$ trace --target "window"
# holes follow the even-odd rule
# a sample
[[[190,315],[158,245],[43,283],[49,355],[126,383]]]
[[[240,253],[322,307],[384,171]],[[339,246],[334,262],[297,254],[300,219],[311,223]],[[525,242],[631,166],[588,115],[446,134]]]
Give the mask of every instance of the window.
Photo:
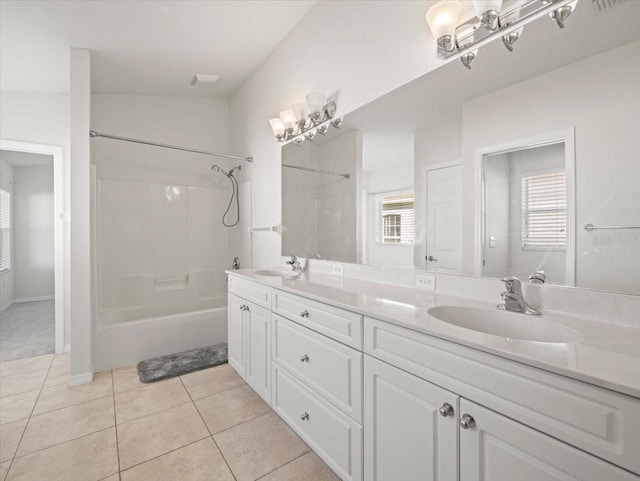
[[[379,196],[378,209],[378,237],[377,241],[384,244],[413,244],[414,240],[414,192],[389,194],[383,196]]]
[[[0,272],[1,272],[11,269],[11,194],[4,190],[0,189]]]
[[[566,177],[565,172],[546,172],[522,177],[522,248],[526,250],[561,250],[566,248],[567,215],[566,186]]]

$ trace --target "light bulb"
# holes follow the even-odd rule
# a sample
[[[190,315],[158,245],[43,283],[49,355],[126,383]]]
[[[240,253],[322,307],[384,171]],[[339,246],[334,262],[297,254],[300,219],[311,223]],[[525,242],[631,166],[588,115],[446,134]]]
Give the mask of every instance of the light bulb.
[[[309,114],[309,110],[308,106],[306,102],[302,102],[293,104],[293,109],[295,116],[297,122],[302,122],[307,120]]]
[[[280,112],[280,119],[281,119],[285,129],[294,129],[296,125],[296,118],[294,112],[291,110],[288,110]]]
[[[460,14],[461,10],[461,3],[457,0],[442,0],[430,7],[426,14],[426,20],[434,38],[438,40],[445,36],[453,38]]]
[[[269,120],[271,127],[276,138],[284,136],[285,128],[283,122],[281,118],[273,118]]]
[[[311,93],[306,95],[306,100],[310,111],[312,116],[317,118],[322,116],[326,98],[324,94],[320,93]]]

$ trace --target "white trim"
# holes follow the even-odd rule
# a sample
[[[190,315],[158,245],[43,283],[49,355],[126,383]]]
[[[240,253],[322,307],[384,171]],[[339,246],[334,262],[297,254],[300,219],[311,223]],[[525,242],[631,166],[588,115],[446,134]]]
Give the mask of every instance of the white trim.
[[[54,292],[55,296],[55,353],[64,353],[64,341],[65,337],[64,324],[64,174],[63,149],[59,146],[0,139],[0,149],[53,156],[54,186],[54,222],[55,282]]]
[[[0,307],[0,314],[7,310],[9,308],[14,304],[15,300],[11,300],[13,301],[10,301],[6,304],[4,306]]]
[[[44,296],[25,298],[18,298],[14,299],[14,302],[17,303],[33,302],[38,301],[52,300],[56,298],[52,295],[48,296]]]
[[[521,149],[526,146],[533,147],[551,143],[555,141],[564,143],[566,177],[567,213],[567,243],[565,259],[565,286],[575,286],[576,256],[576,199],[575,184],[576,180],[575,169],[575,136],[574,127],[566,129],[550,132],[501,144],[479,148],[474,151],[474,190],[475,212],[474,261],[474,275],[482,277],[482,270],[484,227],[484,203],[483,160],[486,155],[494,153],[511,151]]]
[[[69,385],[71,386],[75,386],[92,383],[94,375],[91,371],[87,373],[79,374],[70,376]]]

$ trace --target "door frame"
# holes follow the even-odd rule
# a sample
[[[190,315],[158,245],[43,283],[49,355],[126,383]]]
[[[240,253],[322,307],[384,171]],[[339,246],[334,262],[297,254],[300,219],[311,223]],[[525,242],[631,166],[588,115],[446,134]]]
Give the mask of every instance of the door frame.
[[[575,184],[576,180],[575,161],[575,127],[565,129],[548,132],[530,137],[513,140],[505,143],[492,145],[479,148],[474,150],[474,201],[475,207],[474,232],[474,276],[482,277],[482,262],[484,254],[484,216],[485,212],[484,175],[483,162],[486,155],[525,149],[555,143],[564,143],[566,178],[567,210],[567,245],[565,259],[565,286],[575,286],[576,268],[576,191]]]
[[[54,292],[55,310],[54,314],[55,320],[55,354],[65,353],[64,310],[64,173],[63,148],[59,146],[11,140],[0,139],[0,149],[5,150],[53,156],[53,169],[54,179],[53,183],[54,201]]]
[[[447,161],[437,163],[429,164],[423,167],[423,173],[422,177],[425,183],[425,211],[424,215],[425,223],[425,256],[429,249],[427,238],[428,236],[427,230],[429,220],[428,217],[428,176],[430,171],[440,170],[442,169],[459,166],[463,168],[463,171],[461,180],[464,184],[464,167],[462,159],[455,160]],[[426,258],[420,259],[425,262],[425,269],[428,270]],[[464,251],[464,241],[462,245],[461,256]],[[463,258],[460,262],[460,267],[463,268]],[[463,224],[461,228],[465,228]],[[463,208],[464,210],[464,203]]]

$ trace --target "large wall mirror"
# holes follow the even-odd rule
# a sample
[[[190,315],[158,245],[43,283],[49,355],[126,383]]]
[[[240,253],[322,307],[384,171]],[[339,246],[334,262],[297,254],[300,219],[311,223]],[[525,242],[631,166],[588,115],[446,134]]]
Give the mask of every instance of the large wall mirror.
[[[527,280],[640,295],[640,27],[640,2],[625,2],[614,8],[599,12],[588,2],[581,2],[563,31],[546,17],[526,26],[512,54],[498,41],[481,48],[470,72],[456,60],[344,116],[343,125],[300,145],[287,144],[282,147],[282,223],[286,228],[282,240],[282,255],[488,277],[514,275]]]

